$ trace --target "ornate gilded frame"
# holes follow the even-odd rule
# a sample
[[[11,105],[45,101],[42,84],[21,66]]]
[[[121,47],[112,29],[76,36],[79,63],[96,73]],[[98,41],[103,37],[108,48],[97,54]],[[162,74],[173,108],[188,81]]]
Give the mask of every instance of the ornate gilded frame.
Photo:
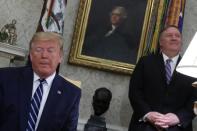
[[[139,58],[143,55],[144,55],[144,49],[148,39],[148,34],[151,27],[153,26],[151,22],[153,18],[157,15],[158,7],[158,1],[156,0],[135,0],[137,1],[146,2],[146,8],[142,9],[144,10],[144,18],[142,22],[141,29],[140,39],[139,40],[140,42],[138,46],[138,51],[136,61],[135,63],[130,63],[113,60],[102,58],[87,55],[82,53],[83,48],[84,44],[84,41],[88,25],[88,21],[90,12],[92,7],[92,4],[94,0],[80,0],[80,3],[77,18],[73,36],[72,44],[70,52],[69,61],[69,63],[84,66],[110,71],[122,73],[127,74],[131,74],[135,66],[135,64]],[[135,9],[133,12],[138,13]]]

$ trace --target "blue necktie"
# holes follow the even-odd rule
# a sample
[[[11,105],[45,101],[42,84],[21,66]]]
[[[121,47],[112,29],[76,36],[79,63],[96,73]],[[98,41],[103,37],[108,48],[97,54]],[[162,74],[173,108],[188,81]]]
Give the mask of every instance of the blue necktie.
[[[31,100],[31,104],[28,118],[28,124],[26,130],[27,131],[35,131],[35,127],[38,115],[39,110],[40,108],[40,104],[42,99],[43,93],[43,84],[45,81],[45,79],[39,79],[40,84],[39,85],[36,90]]]
[[[167,84],[169,84],[171,79],[171,65],[169,64],[173,61],[170,59],[168,59],[167,58],[165,67],[166,73]]]

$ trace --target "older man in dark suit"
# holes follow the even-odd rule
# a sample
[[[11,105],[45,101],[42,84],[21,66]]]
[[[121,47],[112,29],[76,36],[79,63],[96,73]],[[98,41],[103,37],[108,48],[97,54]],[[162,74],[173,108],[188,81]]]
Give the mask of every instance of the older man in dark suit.
[[[66,80],[56,73],[56,68],[60,63],[62,59],[63,51],[63,41],[62,37],[58,34],[50,32],[37,32],[33,37],[30,46],[30,55],[32,66],[27,67],[9,68],[4,68],[0,69],[0,130],[3,131],[76,131],[78,120],[78,111],[80,98],[81,94],[81,90]]]
[[[196,98],[196,90],[191,85],[195,80],[187,76],[181,74],[175,71],[175,67],[180,60],[179,50],[180,51],[182,43],[182,37],[177,27],[173,26],[167,26],[161,33],[159,41],[160,45],[161,52],[158,54],[153,54],[141,58],[136,66],[131,78],[129,92],[129,98],[134,111],[130,124],[129,131],[186,131],[192,131],[192,119],[194,118],[193,107],[193,103]]]

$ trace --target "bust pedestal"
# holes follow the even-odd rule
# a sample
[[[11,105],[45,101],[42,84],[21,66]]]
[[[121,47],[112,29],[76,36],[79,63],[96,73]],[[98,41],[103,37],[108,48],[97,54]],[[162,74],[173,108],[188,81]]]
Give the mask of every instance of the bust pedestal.
[[[0,42],[0,67],[6,67],[11,66],[13,60],[14,61],[16,59],[24,59],[26,55],[26,50],[22,48],[15,45],[12,45],[5,43]]]

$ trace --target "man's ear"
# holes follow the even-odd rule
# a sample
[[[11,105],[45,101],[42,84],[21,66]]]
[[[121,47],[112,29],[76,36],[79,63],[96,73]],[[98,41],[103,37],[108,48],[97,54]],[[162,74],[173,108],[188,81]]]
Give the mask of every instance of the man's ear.
[[[60,56],[59,65],[63,60],[63,52],[60,52]]]
[[[162,46],[161,42],[162,44],[161,40],[162,41],[160,37],[158,41],[159,42],[159,46]]]
[[[30,61],[32,61],[32,56],[30,51],[29,56]]]

